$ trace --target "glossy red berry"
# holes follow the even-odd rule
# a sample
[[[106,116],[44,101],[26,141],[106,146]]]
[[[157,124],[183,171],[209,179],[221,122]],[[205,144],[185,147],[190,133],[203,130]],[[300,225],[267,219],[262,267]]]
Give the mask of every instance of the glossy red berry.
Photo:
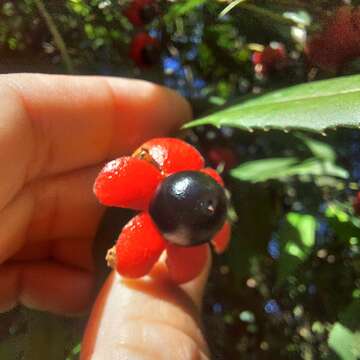
[[[191,145],[179,139],[173,138],[155,138],[145,143],[135,152],[135,156],[138,154],[146,153],[158,166],[165,175],[169,175],[176,172],[188,170],[199,170],[204,167],[205,161],[199,152]]]
[[[154,65],[159,62],[160,56],[160,44],[157,39],[144,32],[140,32],[134,37],[130,46],[130,57],[135,63],[139,67],[150,67]]]
[[[283,69],[287,65],[288,61],[287,53],[286,52],[285,47],[281,44],[276,43],[276,44],[269,46],[265,47],[263,51],[259,52],[255,52],[252,57],[252,61],[255,67],[255,72],[261,74],[266,74]]]
[[[355,58],[360,56],[360,8],[345,5],[338,8],[334,14],[327,20],[323,27],[323,30],[310,37],[305,47],[305,52],[310,63],[324,70],[333,72],[338,70],[347,62]]]
[[[162,181],[158,187],[152,200],[149,207],[149,212],[155,224],[168,242],[181,246],[192,246],[201,244],[210,241],[213,236],[221,229],[225,221],[227,209],[227,202],[224,190],[213,178],[206,174],[196,171],[182,171],[169,176]]]
[[[186,248],[172,244],[168,244],[167,249],[167,257],[166,262],[169,272],[171,279],[176,283],[180,284],[185,283],[193,279],[203,270],[207,260],[208,254],[208,245],[206,244],[195,246],[190,248]]]
[[[211,168],[204,168],[199,171],[210,176],[220,185],[223,187],[224,187],[224,184],[223,180],[217,171]]]
[[[157,2],[153,0],[132,0],[128,7],[124,12],[124,14],[134,26],[142,26],[147,24],[151,22],[157,16],[159,12],[159,8]]]
[[[213,244],[215,252],[219,254],[223,253],[228,247],[229,245],[231,234],[231,227],[230,222],[226,221],[221,229],[215,236],[212,240],[211,243]]]
[[[155,190],[163,177],[155,166],[147,161],[131,157],[121,157],[106,164],[97,177],[94,186],[94,192],[96,196],[103,205],[143,210],[146,210]]]
[[[164,249],[164,241],[163,237],[156,227],[148,214],[144,212],[133,218],[123,229],[116,243],[116,258],[115,263],[116,269],[121,275],[132,278],[135,278],[143,276],[150,272],[151,269]]]
[[[188,282],[197,276],[205,266],[208,250],[207,242],[212,242],[217,252],[221,252],[227,246],[229,235],[228,225],[225,221],[227,209],[227,203],[222,179],[214,169],[204,167],[204,160],[196,149],[182,140],[170,138],[157,138],[146,142],[129,157],[123,157],[110,162],[100,172],[94,184],[94,191],[100,202],[106,205],[124,207],[142,211],[123,228],[115,246],[108,251],[106,259],[109,266],[117,270],[120,275],[132,278],[142,277],[150,272],[163,251],[167,252],[167,265],[170,277],[177,283]]]

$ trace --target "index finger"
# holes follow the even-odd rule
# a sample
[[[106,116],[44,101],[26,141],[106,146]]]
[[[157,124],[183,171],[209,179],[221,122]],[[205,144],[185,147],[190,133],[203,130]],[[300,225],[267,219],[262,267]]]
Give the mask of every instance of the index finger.
[[[16,193],[24,183],[36,177],[70,171],[79,168],[101,163],[108,159],[127,153],[149,138],[164,135],[190,118],[191,111],[185,100],[169,89],[142,81],[117,78],[31,74],[0,75],[0,103],[2,111],[0,118],[0,162],[3,166],[0,187],[7,198]],[[0,195],[0,207],[4,202]]]

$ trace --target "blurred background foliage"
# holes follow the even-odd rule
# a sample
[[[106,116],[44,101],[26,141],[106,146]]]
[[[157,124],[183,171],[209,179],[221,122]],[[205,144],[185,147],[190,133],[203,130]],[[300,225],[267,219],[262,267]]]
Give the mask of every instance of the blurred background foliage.
[[[360,135],[357,129],[334,129],[319,133],[304,133],[299,122],[296,132],[282,125],[271,131],[266,127],[245,131],[229,126],[219,128],[203,125],[184,130],[179,135],[196,145],[210,164],[223,173],[233,206],[230,215],[234,223],[231,248],[224,256],[216,257],[205,301],[205,324],[214,359],[340,359],[351,360],[360,359],[360,201],[358,194],[360,177]],[[108,75],[147,79],[176,89],[192,103],[196,117],[207,114],[266,92],[302,83],[360,73],[360,1],[314,0],[187,0],[183,1],[117,0],[16,0],[0,2],[0,72],[39,72]],[[76,319],[63,318],[22,308],[0,315],[0,359],[77,359],[80,349],[80,340],[86,318]],[[97,238],[108,238],[108,244],[96,242],[99,286],[106,273],[103,259],[106,248],[111,246],[120,227],[119,218],[128,219],[129,213],[117,210],[116,216],[107,213]],[[354,89],[360,80],[354,76]],[[291,114],[290,105],[283,117]]]

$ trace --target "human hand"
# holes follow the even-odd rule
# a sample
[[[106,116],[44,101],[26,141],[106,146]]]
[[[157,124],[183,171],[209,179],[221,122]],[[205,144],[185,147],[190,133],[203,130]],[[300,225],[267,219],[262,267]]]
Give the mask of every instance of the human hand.
[[[95,77],[76,77],[49,75],[17,74],[0,76],[0,298],[0,312],[5,311],[20,303],[26,306],[56,313],[74,314],[83,311],[89,303],[94,280],[91,247],[103,211],[92,192],[93,181],[105,161],[129,153],[147,139],[164,135],[191,117],[188,104],[172,91],[142,81]]]
[[[208,348],[201,329],[200,313],[203,294],[211,264],[210,250],[208,254],[206,265],[201,273],[193,280],[179,287],[171,280],[165,264],[165,255],[161,258],[149,275],[139,279],[125,279],[113,271],[106,282],[93,308],[82,343],[80,360],[117,360],[121,359],[142,360],[154,359],[163,360],[205,360],[210,358]]]

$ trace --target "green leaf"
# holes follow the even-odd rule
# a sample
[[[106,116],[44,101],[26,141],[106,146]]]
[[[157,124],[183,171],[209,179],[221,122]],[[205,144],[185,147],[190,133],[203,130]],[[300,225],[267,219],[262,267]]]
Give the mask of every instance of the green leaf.
[[[44,312],[30,310],[26,310],[28,321],[28,332],[25,340],[24,355],[24,359],[31,360],[46,360],[50,359],[55,360],[62,360],[65,358],[66,348],[68,344],[67,334],[67,328],[65,320],[63,318]]]
[[[197,7],[202,5],[208,0],[189,0],[179,3],[175,3],[169,8],[168,13],[164,16],[166,17],[166,21],[168,21],[177,17],[185,15],[193,10]]]
[[[279,230],[280,254],[278,262],[278,279],[277,283],[280,284],[290,275],[296,270],[299,265],[307,259],[315,243],[316,219],[311,215],[295,213],[291,213],[287,214],[285,222],[282,225]]]
[[[325,212],[325,215],[328,221],[329,225],[334,231],[336,234],[338,239],[345,242],[349,242],[351,238],[355,238],[360,239],[360,226],[358,218],[350,215],[345,210],[340,207],[340,204],[332,203],[328,205],[328,206]]]
[[[24,336],[23,334],[19,334],[19,335],[12,336],[5,340],[0,341],[0,359],[5,360],[20,360],[21,358],[21,351],[23,347],[24,340]]]
[[[234,169],[230,172],[231,176],[235,178],[243,181],[258,182],[264,181],[278,177],[278,174],[282,174],[287,172],[291,167],[297,163],[297,158],[272,158],[270,159],[257,160],[246,162]]]
[[[71,351],[66,359],[67,360],[73,360],[78,359],[79,356],[81,351],[81,343],[80,343],[75,346],[74,347]]]
[[[350,76],[298,85],[278,91],[273,92],[231,107],[190,123],[184,127],[192,127],[200,125],[230,126],[248,130],[253,128],[266,129],[301,129],[322,132],[328,128],[334,128],[339,126],[352,127],[359,127],[360,123],[360,75]]]
[[[251,264],[259,258],[267,255],[267,246],[275,227],[279,220],[280,214],[280,208],[282,199],[281,195],[280,184],[269,184],[263,183],[259,184],[245,183],[230,180],[227,184],[232,195],[231,201],[233,204],[238,218],[236,222],[232,227],[232,239],[230,243],[230,249],[224,255],[234,274],[235,279],[234,286],[240,287],[243,282],[244,278],[251,276]]]
[[[343,310],[339,316],[339,317],[341,324],[345,326],[349,329],[353,331],[359,331],[360,329],[360,300],[356,299],[349,305],[348,305],[344,311]]]
[[[359,359],[360,355],[360,331],[353,332],[338,322],[336,322],[333,327],[329,335],[328,343],[330,348],[333,349],[342,360],[355,360]]]
[[[328,144],[318,140],[309,137],[302,134],[297,134],[296,136],[303,141],[306,146],[307,146],[314,156],[315,157],[322,160],[334,162],[336,158],[336,154],[333,148]]]
[[[274,158],[250,161],[242,164],[230,172],[231,176],[242,181],[259,182],[267,181],[272,179],[281,180],[285,180],[292,176],[331,176],[346,179],[349,175],[347,171],[340,167],[329,161],[325,162],[319,159],[311,158],[300,162],[296,158],[291,157],[287,158]]]
[[[329,347],[334,350],[339,357],[344,360],[355,360],[360,358],[360,300],[356,299],[349,305],[338,315],[339,321],[335,323],[330,332],[328,340]]]

